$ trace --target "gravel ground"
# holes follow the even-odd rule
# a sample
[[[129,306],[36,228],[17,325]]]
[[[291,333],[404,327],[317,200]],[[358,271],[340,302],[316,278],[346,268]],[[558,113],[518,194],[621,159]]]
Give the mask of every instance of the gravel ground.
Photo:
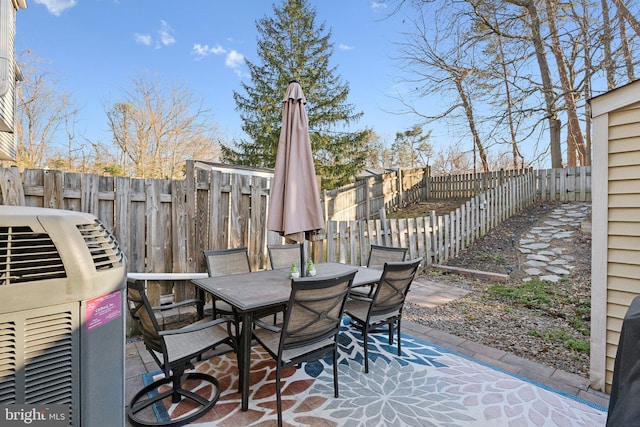
[[[588,378],[589,364],[590,286],[591,235],[576,228],[572,241],[563,243],[565,252],[574,256],[578,264],[569,276],[556,283],[542,282],[543,295],[524,293],[523,273],[519,267],[519,255],[512,241],[517,241],[534,226],[542,224],[554,208],[554,204],[539,204],[507,220],[446,264],[470,269],[502,273],[512,270],[508,286],[524,297],[517,300],[491,291],[493,283],[484,282],[452,274],[445,274],[434,269],[424,274],[426,278],[470,290],[467,296],[431,310],[408,303],[403,314],[406,318],[434,328],[533,360]]]

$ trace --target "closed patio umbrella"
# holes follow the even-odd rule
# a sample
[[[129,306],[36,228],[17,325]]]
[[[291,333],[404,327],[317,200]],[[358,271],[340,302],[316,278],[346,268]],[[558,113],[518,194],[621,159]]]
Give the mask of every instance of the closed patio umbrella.
[[[305,109],[306,98],[300,85],[296,80],[289,83],[283,102],[282,122],[268,212],[267,229],[278,232],[287,239],[297,242],[302,242],[306,239],[312,241],[318,240],[324,232],[324,219],[319,197],[319,192],[312,155],[308,124],[308,119]]]

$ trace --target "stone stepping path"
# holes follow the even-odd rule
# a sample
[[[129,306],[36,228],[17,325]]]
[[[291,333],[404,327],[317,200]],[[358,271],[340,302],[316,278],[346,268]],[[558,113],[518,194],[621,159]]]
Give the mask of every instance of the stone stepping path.
[[[532,227],[529,233],[519,240],[518,249],[521,255],[525,257],[521,262],[521,268],[527,274],[523,281],[529,281],[535,279],[557,282],[564,276],[568,276],[575,267],[575,258],[564,249],[573,239],[574,235],[582,227],[582,222],[590,220],[591,208],[591,203],[585,202],[572,202],[556,206],[544,222],[544,225]]]

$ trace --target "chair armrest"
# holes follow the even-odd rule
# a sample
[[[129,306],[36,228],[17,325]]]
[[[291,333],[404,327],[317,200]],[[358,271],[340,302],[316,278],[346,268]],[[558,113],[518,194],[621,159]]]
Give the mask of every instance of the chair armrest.
[[[179,329],[168,330],[159,332],[160,336],[171,335],[175,335],[179,334],[192,332],[208,328],[214,326],[227,323],[227,327],[229,330],[229,326],[230,319],[226,317],[221,317],[212,321],[202,322],[198,322]]]
[[[255,321],[254,319],[254,324],[264,329],[266,329],[273,332],[281,332],[282,329],[276,325],[270,324],[258,319],[256,319]]]
[[[190,300],[186,300],[174,303],[158,306],[154,306],[151,308],[155,311],[163,311],[187,305],[196,304],[202,304],[202,300],[198,299],[188,299]]]

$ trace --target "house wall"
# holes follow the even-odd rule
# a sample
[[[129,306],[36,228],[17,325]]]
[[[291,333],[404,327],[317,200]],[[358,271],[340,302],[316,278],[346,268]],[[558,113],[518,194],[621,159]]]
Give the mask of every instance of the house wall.
[[[592,221],[592,323],[591,346],[591,387],[610,393],[614,366],[623,319],[633,298],[640,294],[640,82],[636,82],[592,100],[594,147],[594,158],[592,182],[593,192]]]
[[[16,12],[10,0],[0,0],[0,37],[0,131],[9,132],[13,131],[14,123],[13,119],[14,105],[15,71],[14,61],[15,17]]]
[[[15,92],[17,66],[14,57],[14,42],[16,31],[16,12],[18,8],[25,8],[27,3],[23,0],[0,0],[0,160],[15,160],[16,156],[16,144],[14,132]]]

